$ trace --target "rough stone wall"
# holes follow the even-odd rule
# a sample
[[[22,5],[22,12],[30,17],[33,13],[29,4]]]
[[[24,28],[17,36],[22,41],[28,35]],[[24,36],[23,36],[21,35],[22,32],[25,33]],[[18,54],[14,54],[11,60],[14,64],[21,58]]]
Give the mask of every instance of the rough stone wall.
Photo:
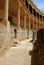
[[[6,37],[6,27],[4,25],[0,24],[0,41],[4,41]]]
[[[12,27],[11,25],[11,40],[14,39],[22,40],[26,38],[27,34],[27,30],[26,32],[26,36],[25,34],[25,30],[21,28],[19,29],[17,29],[18,28],[14,26]],[[16,29],[16,36],[17,35],[15,39],[15,34],[14,29]]]
[[[37,54],[38,62],[39,65],[44,65],[44,29],[42,29],[38,31],[37,35],[37,39],[35,43],[34,44],[33,43],[34,47],[35,52],[37,49],[37,53],[34,54]]]

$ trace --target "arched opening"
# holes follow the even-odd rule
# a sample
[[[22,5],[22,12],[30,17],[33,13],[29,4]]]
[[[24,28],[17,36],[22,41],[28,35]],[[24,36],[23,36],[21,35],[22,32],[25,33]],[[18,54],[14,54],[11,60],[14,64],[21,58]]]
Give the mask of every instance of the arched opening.
[[[33,13],[36,18],[36,13],[35,9],[33,9]]]
[[[32,7],[29,3],[29,10],[32,15]]]
[[[26,0],[26,6],[28,9],[28,1]]]
[[[40,15],[40,19],[42,22],[42,15]]]
[[[39,13],[37,11],[37,17],[39,20]]]

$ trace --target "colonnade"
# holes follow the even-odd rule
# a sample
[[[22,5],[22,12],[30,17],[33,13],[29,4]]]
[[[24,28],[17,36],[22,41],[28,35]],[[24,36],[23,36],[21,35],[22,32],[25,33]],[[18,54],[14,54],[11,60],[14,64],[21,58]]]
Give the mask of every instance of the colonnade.
[[[6,23],[6,37],[5,41],[9,41],[10,39],[10,23],[8,19],[9,11],[9,0],[5,0],[4,9],[4,17],[3,21],[7,22]]]
[[[9,40],[10,38],[9,36],[10,36],[10,22],[8,21],[8,15],[9,15],[9,0],[5,0],[5,7],[4,7],[4,19],[7,22],[7,37],[6,37],[6,40]],[[21,5],[20,2],[19,2],[20,0],[18,0],[19,5],[18,5],[18,29],[20,29],[20,16],[21,15],[20,12],[21,12]],[[24,10],[25,14],[24,14],[24,28],[26,30],[26,14],[28,13]],[[29,31],[31,27],[31,21],[30,20],[32,20],[30,19],[31,18],[30,15],[28,16],[29,17]],[[37,27],[38,27],[38,25],[37,25],[37,18],[35,23],[36,23],[36,31],[37,31]],[[33,31],[34,31],[34,27],[35,26],[33,21]],[[34,14],[32,9],[32,14]],[[28,6],[28,10],[29,10],[29,6]],[[36,14],[36,17],[37,17],[37,14]],[[39,22],[39,21],[38,21]],[[39,25],[40,25],[40,24]],[[40,26],[39,26],[40,27]]]

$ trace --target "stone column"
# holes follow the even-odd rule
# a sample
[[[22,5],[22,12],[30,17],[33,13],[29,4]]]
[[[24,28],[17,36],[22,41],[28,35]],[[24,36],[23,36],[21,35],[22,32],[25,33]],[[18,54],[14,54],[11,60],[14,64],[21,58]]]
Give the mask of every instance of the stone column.
[[[38,24],[37,19],[37,10],[36,12],[36,31],[39,31],[37,30],[38,28],[37,22]]]
[[[29,18],[29,31],[31,27],[30,20],[30,16]]]
[[[26,31],[26,13],[25,11],[24,18],[24,28]]]
[[[35,21],[34,23],[35,20],[33,18],[33,40],[37,40],[36,39],[37,34],[36,36],[36,31],[35,28],[36,30],[35,25]],[[32,10],[32,14],[34,15],[33,8]]]
[[[21,33],[20,30],[21,32],[20,27],[20,10],[21,6],[19,2],[18,3],[18,28],[17,33],[17,37],[20,41],[21,35]]]
[[[4,11],[4,19],[8,20],[8,14],[9,4],[9,0],[5,0],[5,4]]]
[[[34,30],[34,21],[33,23],[33,32]],[[32,15],[34,15],[33,10],[32,8]]]
[[[26,30],[26,13],[25,11],[24,18],[24,25],[25,35],[25,37],[27,33]]]
[[[38,32],[37,27],[38,27],[37,22],[37,10],[36,13],[36,40],[37,38],[37,30]]]
[[[8,14],[9,4],[9,0],[5,0],[5,4],[4,11],[4,21],[6,21],[7,25],[7,32],[6,37],[6,41],[9,41],[10,39],[10,22],[8,20]]]
[[[18,27],[20,30],[20,4],[19,2],[18,9]]]
[[[43,18],[42,16],[42,21],[40,22],[43,22]],[[42,27],[43,29],[43,24]]]
[[[37,30],[37,11],[36,13],[36,32]]]
[[[33,23],[33,32],[34,30],[34,21]]]
[[[30,28],[30,16],[28,22],[29,22],[28,25],[28,33],[27,31],[28,35],[27,37],[29,38],[29,34]]]
[[[40,29],[40,22],[41,21],[40,18],[40,13],[39,15],[39,23],[38,27],[39,27],[38,29]]]
[[[30,30],[31,26],[30,21],[30,15],[29,18],[29,39],[31,35],[30,34]],[[29,3],[28,5],[28,12],[30,10]]]
[[[39,23],[39,29],[41,29],[40,26],[40,20]]]

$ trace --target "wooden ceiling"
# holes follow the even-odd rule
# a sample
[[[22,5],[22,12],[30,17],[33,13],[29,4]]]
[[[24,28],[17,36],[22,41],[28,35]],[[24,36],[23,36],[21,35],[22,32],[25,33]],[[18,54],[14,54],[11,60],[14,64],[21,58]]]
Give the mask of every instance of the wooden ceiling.
[[[9,14],[11,14],[17,16],[18,6],[18,0],[9,0]],[[1,8],[4,12],[4,8],[5,0],[1,0],[0,3],[0,10]]]
[[[18,0],[9,0],[9,14],[10,14],[18,19]],[[23,6],[25,5],[21,6],[20,11],[21,14],[20,17],[22,21],[20,22],[24,24],[24,18],[25,14],[24,7]],[[0,10],[3,10],[4,12],[4,5],[5,7],[4,3],[5,5],[5,0],[1,0],[0,3]],[[27,23],[30,21],[28,21],[29,19],[27,13],[26,15]],[[23,3],[23,2],[22,1],[22,3]],[[25,9],[26,9],[26,8],[25,7]],[[27,24],[27,25],[28,25],[29,24]]]
[[[9,5],[9,13],[16,17],[18,16],[18,0],[10,0]]]

